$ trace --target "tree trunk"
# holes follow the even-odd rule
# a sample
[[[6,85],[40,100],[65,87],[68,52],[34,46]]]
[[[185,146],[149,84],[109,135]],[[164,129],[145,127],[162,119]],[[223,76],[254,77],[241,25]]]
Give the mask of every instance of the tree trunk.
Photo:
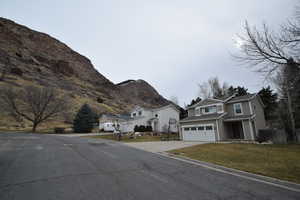
[[[32,132],[35,133],[36,131],[37,124],[35,123],[33,123]]]
[[[294,138],[294,142],[295,141],[297,142],[298,140],[296,131],[295,122],[294,114],[292,105],[292,101],[290,93],[290,91],[288,88],[286,92],[287,94],[287,98],[288,110],[289,116],[291,123],[292,134]]]

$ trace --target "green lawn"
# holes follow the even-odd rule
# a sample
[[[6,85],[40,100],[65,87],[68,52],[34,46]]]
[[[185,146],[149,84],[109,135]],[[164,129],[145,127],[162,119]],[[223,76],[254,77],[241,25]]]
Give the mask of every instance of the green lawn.
[[[142,136],[138,136],[134,139],[129,138],[129,136],[125,135],[123,135],[121,141],[124,142],[147,142],[156,141],[160,141],[160,136],[152,136],[148,135]],[[98,136],[87,136],[91,138],[95,138],[106,139],[113,140],[117,141],[117,137],[113,135],[102,135]]]
[[[184,156],[198,160],[212,163],[249,172],[295,182],[300,183],[300,145],[277,145],[247,144],[205,144],[169,151],[171,153]]]

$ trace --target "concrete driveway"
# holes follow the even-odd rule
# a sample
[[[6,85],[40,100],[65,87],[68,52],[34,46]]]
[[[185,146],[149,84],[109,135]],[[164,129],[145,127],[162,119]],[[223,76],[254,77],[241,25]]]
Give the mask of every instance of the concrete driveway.
[[[201,144],[205,144],[205,142],[195,142],[177,141],[158,141],[156,142],[145,142],[127,143],[123,143],[126,145],[135,148],[150,152],[156,153],[169,151],[174,149],[178,149],[195,145]]]

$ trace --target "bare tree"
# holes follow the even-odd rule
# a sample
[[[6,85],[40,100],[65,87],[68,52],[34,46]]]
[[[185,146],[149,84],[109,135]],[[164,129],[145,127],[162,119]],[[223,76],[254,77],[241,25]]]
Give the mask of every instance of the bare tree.
[[[211,91],[209,87],[209,84],[206,82],[202,82],[204,83],[198,84],[199,88],[198,96],[202,98],[203,99],[204,99],[212,97]]]
[[[238,55],[233,55],[236,60],[246,64],[256,69],[257,72],[265,73],[266,77],[270,77],[279,67],[288,63],[288,61],[292,59],[295,63],[295,64],[299,65],[300,63],[297,62],[297,58],[292,58],[292,54],[289,54],[290,50],[288,41],[283,41],[281,34],[276,34],[270,31],[267,25],[263,23],[263,28],[261,32],[255,27],[251,28],[247,22],[245,22],[245,36],[238,36],[242,43],[240,47],[242,54]]]
[[[68,109],[68,105],[67,101],[65,97],[61,97],[54,89],[50,88],[41,88],[30,86],[18,90],[11,88],[5,88],[1,89],[0,98],[0,105],[4,107],[9,113],[17,118],[23,118],[29,121],[33,124],[32,132],[35,132],[38,125],[50,119],[57,117]]]
[[[270,30],[266,24],[263,24],[262,30],[258,30],[255,26],[251,28],[247,22],[245,22],[245,36],[239,36],[239,40],[241,40],[241,55],[233,55],[237,60],[247,64],[258,72],[263,73],[267,79],[272,79],[276,74],[276,78],[281,82],[280,86],[281,93],[284,93],[286,98],[287,110],[291,123],[293,134],[296,134],[295,129],[295,118],[293,108],[294,107],[292,98],[290,94],[294,86],[299,80],[300,75],[299,71],[293,74],[294,78],[293,79],[285,77],[285,73],[282,73],[281,69],[296,68],[300,69],[300,51],[299,47],[300,41],[300,24],[299,26],[300,18],[300,11],[298,7],[294,21],[289,21],[281,27],[281,29],[276,33]]]
[[[204,82],[200,84],[198,84],[199,88],[199,96],[205,99],[206,98],[213,98],[211,97],[217,98],[226,95],[228,89],[228,85],[225,81],[221,87],[221,85],[219,81],[218,77],[212,77],[206,82]]]

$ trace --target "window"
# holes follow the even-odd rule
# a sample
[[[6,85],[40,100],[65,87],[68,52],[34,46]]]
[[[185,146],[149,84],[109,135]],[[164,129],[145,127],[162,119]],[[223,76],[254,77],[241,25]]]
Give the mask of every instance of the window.
[[[205,106],[204,111],[205,114],[216,113],[217,111],[217,110],[216,106],[208,106],[210,107],[206,107]]]
[[[131,114],[133,115],[134,118],[136,115],[136,113]]]
[[[140,117],[142,115],[142,111],[140,111],[138,113]]]
[[[242,104],[241,103],[238,103],[233,105],[234,107],[234,112],[236,115],[243,114],[242,109]]]
[[[206,130],[213,130],[213,127],[211,126],[206,126],[206,128],[205,126]]]
[[[191,127],[192,132],[193,131],[196,131],[196,127]]]
[[[189,131],[191,129],[189,128],[184,128],[184,131]]]
[[[202,126],[197,128],[199,129],[197,130],[203,131],[204,129],[204,127]]]

